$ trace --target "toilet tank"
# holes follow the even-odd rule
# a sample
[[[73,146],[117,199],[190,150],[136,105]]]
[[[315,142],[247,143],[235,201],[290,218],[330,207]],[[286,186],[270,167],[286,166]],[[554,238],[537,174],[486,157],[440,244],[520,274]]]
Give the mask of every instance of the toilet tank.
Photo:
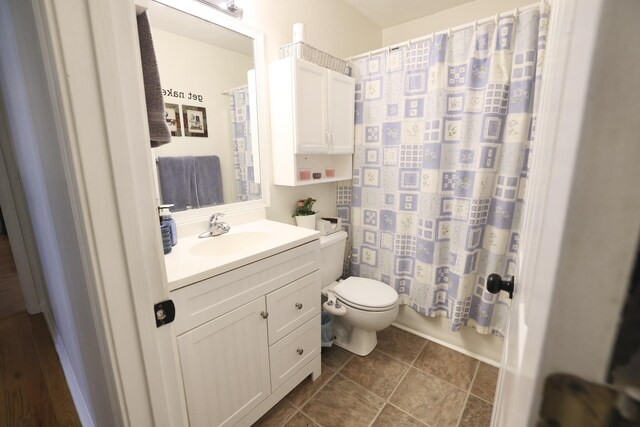
[[[322,284],[322,288],[337,280],[342,276],[347,234],[345,231],[339,231],[326,236],[320,236],[321,254],[321,266],[320,268]]]

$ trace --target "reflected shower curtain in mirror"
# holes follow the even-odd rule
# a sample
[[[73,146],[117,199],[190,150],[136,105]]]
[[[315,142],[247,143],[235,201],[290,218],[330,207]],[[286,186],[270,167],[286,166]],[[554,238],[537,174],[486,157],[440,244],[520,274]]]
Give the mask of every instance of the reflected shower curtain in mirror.
[[[236,185],[236,201],[243,201],[256,200],[261,198],[260,184],[255,182],[254,169],[254,158],[252,150],[251,123],[251,119],[248,86],[243,86],[229,91],[230,98],[233,142],[233,149],[234,169]]]
[[[449,318],[454,331],[466,324],[481,333],[503,335],[509,300],[505,293],[494,295],[486,291],[485,284],[488,275],[495,272],[508,277],[514,274],[520,237],[524,200],[534,141],[537,102],[536,91],[540,86],[549,12],[536,9],[520,13],[517,19],[512,17],[428,39],[354,61],[356,84],[356,135],[353,186],[338,186],[338,214],[347,225],[352,239],[351,274],[380,280],[397,289],[403,303],[428,316]]]

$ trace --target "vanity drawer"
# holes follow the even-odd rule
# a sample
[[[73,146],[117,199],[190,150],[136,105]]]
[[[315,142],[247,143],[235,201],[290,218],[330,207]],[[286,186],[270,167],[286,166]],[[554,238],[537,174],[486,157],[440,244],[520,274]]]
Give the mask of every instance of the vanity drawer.
[[[321,325],[320,314],[316,316],[269,348],[272,393],[303,367],[314,358],[320,354],[321,344]]]
[[[294,330],[301,325],[320,313],[321,293],[321,280],[319,270],[266,295],[267,308],[269,315],[268,319],[269,337],[269,345],[273,344]]]
[[[170,293],[176,307],[175,327],[177,335],[184,333],[257,298],[265,295],[318,270],[320,253],[319,240],[311,242],[236,269],[184,287]]]

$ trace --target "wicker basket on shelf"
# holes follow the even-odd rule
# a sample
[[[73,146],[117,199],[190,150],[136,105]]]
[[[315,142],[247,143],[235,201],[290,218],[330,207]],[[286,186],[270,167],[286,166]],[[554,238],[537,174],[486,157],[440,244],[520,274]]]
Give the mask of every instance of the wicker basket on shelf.
[[[335,57],[327,53],[317,49],[310,45],[303,42],[295,42],[282,46],[280,49],[280,59],[295,57],[328,69],[350,76],[352,72],[352,67],[348,61]]]

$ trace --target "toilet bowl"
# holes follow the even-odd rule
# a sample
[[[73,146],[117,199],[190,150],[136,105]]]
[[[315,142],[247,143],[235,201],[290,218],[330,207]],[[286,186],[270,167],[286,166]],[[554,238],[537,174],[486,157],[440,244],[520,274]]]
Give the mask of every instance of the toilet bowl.
[[[342,273],[343,257],[347,234],[343,231],[321,238],[321,249],[322,265],[320,270],[323,282],[323,293],[328,299],[323,305],[324,310],[334,315],[337,322],[334,328],[335,344],[362,357],[371,353],[377,344],[377,332],[390,326],[397,316],[399,308],[399,298],[395,289],[377,280],[357,277],[351,277],[342,281],[335,281]]]

